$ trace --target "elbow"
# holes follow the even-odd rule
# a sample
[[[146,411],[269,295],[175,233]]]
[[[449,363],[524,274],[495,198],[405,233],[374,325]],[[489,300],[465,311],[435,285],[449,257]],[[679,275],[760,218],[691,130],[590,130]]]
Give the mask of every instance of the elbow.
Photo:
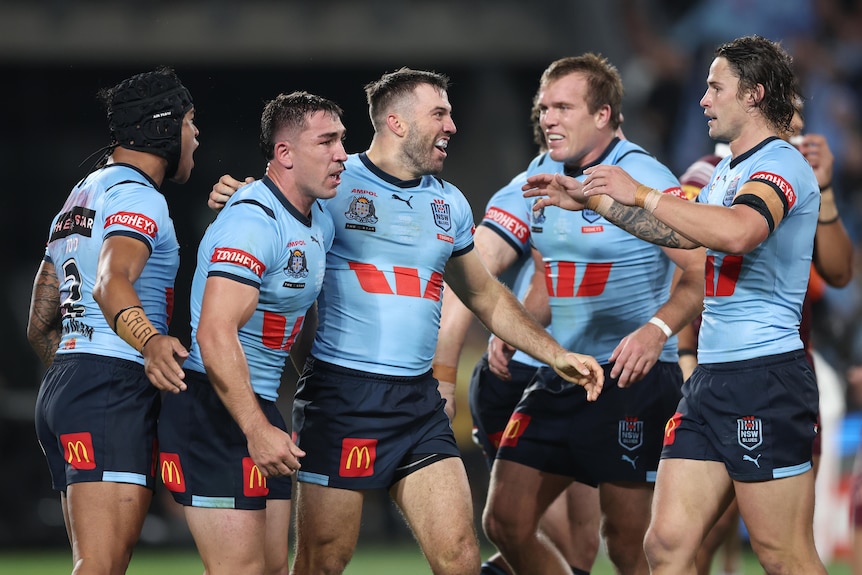
[[[829,286],[837,288],[842,288],[848,285],[852,278],[852,268],[846,265],[845,269],[838,270],[837,273],[821,273],[821,276]]]

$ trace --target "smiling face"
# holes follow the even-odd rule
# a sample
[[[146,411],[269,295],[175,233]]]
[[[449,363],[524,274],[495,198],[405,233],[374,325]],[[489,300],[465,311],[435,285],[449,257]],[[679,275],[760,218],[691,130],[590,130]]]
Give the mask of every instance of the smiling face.
[[[447,154],[446,150],[450,137],[457,131],[451,114],[452,108],[449,102],[447,93],[429,84],[419,84],[410,98],[405,99],[404,111],[402,115],[407,128],[400,150],[401,162],[416,177],[441,173]]]
[[[539,122],[544,132],[549,153],[553,160],[573,165],[584,165],[596,160],[613,136],[613,130],[608,123],[609,107],[605,106],[594,112],[590,112],[587,102],[588,83],[584,73],[576,72],[547,82],[541,89],[537,103],[539,110]]]
[[[720,141],[731,142],[739,138],[750,119],[750,106],[746,107],[744,100],[747,96],[739,94],[739,78],[733,73],[729,64],[725,58],[718,57],[712,62],[707,79],[708,87],[700,102],[708,121],[709,134],[712,139]]]

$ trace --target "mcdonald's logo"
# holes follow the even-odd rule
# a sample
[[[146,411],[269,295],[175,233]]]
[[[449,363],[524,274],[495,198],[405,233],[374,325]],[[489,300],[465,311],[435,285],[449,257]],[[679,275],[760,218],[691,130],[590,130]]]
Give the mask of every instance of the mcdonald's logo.
[[[495,449],[499,448],[501,444],[504,432],[505,431],[499,431],[491,434],[488,434],[488,438],[491,443]]]
[[[263,497],[267,496],[269,492],[266,479],[259,468],[254,462],[251,457],[245,457],[242,459],[243,477],[243,494],[247,497]]]
[[[340,477],[368,477],[374,475],[374,465],[376,458],[376,453],[377,439],[349,438],[342,439],[342,449],[339,473]]]
[[[66,462],[72,466],[72,468],[82,470],[91,470],[96,468],[95,455],[92,440],[92,435],[88,432],[78,432],[80,433],[60,434],[60,440],[64,448],[64,455]]]
[[[513,447],[517,446],[518,441],[527,428],[531,419],[531,416],[518,412],[514,412],[511,416],[503,433],[500,443],[500,447]]]
[[[672,445],[675,440],[675,434],[677,429],[680,425],[682,413],[676,411],[673,416],[667,421],[665,428],[663,442],[664,446]]]
[[[186,492],[186,486],[179,457],[177,453],[166,453],[164,452],[160,454],[160,471],[162,481],[168,490],[173,492],[182,493]]]

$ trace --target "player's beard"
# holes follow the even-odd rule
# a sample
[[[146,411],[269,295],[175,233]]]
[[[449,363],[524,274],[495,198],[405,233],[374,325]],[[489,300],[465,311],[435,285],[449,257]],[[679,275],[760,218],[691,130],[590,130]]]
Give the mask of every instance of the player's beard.
[[[423,136],[415,131],[411,130],[408,134],[402,146],[401,155],[405,164],[411,167],[417,177],[423,175],[434,175],[442,171],[443,166],[443,162],[435,158],[435,153],[437,149],[434,145],[434,139],[430,142],[424,141]]]

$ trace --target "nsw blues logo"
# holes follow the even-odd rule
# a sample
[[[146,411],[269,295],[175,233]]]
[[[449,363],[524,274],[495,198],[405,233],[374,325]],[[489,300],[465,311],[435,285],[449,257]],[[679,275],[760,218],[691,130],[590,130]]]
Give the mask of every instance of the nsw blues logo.
[[[635,417],[626,417],[625,419],[618,422],[618,442],[624,448],[630,451],[637,449],[642,446],[644,437],[643,422]]]
[[[284,271],[287,276],[294,279],[299,279],[306,278],[309,274],[305,252],[299,249],[293,249],[290,254],[287,266]]]
[[[602,218],[602,216],[593,210],[587,209],[583,209],[581,212],[583,219],[592,224]]]
[[[451,229],[452,225],[450,209],[450,205],[441,199],[434,199],[431,206],[433,216],[435,225],[443,230],[448,232]]]
[[[376,211],[372,199],[362,196],[355,197],[351,200],[348,211],[344,214],[346,218],[364,224],[372,224],[377,223]]]
[[[763,442],[763,427],[762,420],[754,416],[745,416],[737,420],[737,431],[738,443],[744,448],[750,451],[759,447]]]
[[[722,205],[727,206],[731,205],[736,194],[737,193],[741,176],[736,175],[729,183],[722,201]]]

